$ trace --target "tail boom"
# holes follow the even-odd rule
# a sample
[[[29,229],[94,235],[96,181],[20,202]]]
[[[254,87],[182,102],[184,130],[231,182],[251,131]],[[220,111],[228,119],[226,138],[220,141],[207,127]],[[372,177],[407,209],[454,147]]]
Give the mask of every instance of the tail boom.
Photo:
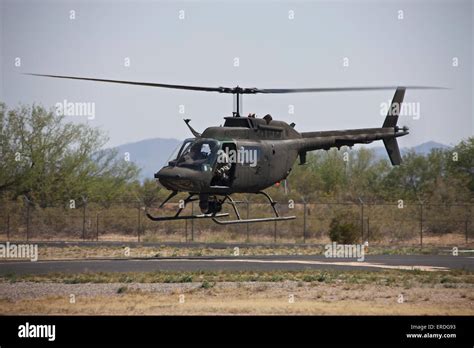
[[[399,147],[396,138],[402,136],[409,134],[407,127],[399,128],[397,124],[401,108],[405,93],[405,87],[398,87],[392,100],[391,106],[381,128],[372,128],[314,132],[305,132],[301,133],[301,139],[299,139],[298,150],[300,155],[309,151],[320,149],[328,150],[333,147],[352,146],[356,144],[367,144],[377,140],[382,140],[386,149],[392,165],[397,165],[401,164],[401,157]]]

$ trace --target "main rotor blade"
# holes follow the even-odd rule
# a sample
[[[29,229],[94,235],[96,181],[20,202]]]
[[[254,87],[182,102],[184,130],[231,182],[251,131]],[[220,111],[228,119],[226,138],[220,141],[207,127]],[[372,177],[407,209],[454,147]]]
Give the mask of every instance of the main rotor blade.
[[[379,86],[377,87],[344,87],[322,88],[301,88],[267,89],[254,89],[254,93],[276,94],[293,93],[323,92],[333,92],[356,91],[364,91],[387,90],[395,90],[401,86]],[[407,86],[402,88],[411,89],[425,90],[434,89],[445,89],[442,87],[420,86]]]
[[[266,94],[304,93],[317,92],[333,92],[356,91],[394,90],[401,86],[359,87],[346,87],[314,88],[291,88],[269,89],[234,87],[214,87],[196,86],[180,85],[145,82],[128,81],[120,80],[104,79],[70,76],[28,73],[25,74],[28,75],[66,79],[92,81],[132,85],[187,90],[213,92],[235,94],[255,94],[259,93]],[[424,90],[430,89],[446,89],[442,87],[418,86],[406,86],[402,88]]]
[[[91,78],[71,76],[51,75],[44,74],[26,73],[26,75],[48,77],[66,79],[91,81],[112,83],[132,85],[166,88],[188,90],[200,91],[217,92],[226,93],[227,88],[223,87],[207,87],[193,86],[181,85],[167,84],[144,82],[140,82],[119,80],[103,79]]]

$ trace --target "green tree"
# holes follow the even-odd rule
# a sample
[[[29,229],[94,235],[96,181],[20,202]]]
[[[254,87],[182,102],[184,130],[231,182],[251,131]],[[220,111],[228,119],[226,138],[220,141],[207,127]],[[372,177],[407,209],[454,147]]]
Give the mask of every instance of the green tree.
[[[161,187],[157,185],[156,181],[151,179],[147,179],[142,183],[135,187],[136,198],[147,207],[149,207],[159,202],[163,199],[161,192]]]
[[[453,150],[448,152],[447,168],[450,174],[457,178],[461,182],[465,183],[471,194],[474,192],[474,136],[462,141],[458,145],[453,148]]]
[[[102,149],[108,138],[98,130],[85,124],[66,123],[64,117],[55,114],[38,105],[22,106],[8,111],[3,103],[0,109],[0,194],[7,195],[14,200],[22,194],[43,207],[47,206],[58,200],[80,199],[82,197],[90,197],[108,199],[115,195],[137,176],[138,172],[136,166],[117,157],[117,153],[110,149]]]
[[[432,172],[427,158],[414,152],[410,152],[403,156],[403,160],[402,165],[394,167],[386,177],[384,183],[385,198],[388,199],[395,197],[398,199],[421,200],[425,200],[427,198],[426,189],[429,183],[432,179]]]

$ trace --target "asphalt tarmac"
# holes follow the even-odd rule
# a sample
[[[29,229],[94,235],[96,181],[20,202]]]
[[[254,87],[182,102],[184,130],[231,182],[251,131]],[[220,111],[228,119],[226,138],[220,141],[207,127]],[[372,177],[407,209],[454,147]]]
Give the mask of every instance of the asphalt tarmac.
[[[215,257],[156,258],[102,259],[64,260],[43,260],[34,262],[28,261],[0,261],[0,275],[13,274],[44,274],[57,272],[62,273],[107,272],[145,272],[168,271],[279,271],[319,270],[327,269],[338,270],[357,270],[378,271],[386,269],[416,270],[429,271],[444,271],[456,269],[474,271],[474,256],[426,255],[380,255],[366,256],[363,262],[356,259],[327,258],[323,255],[286,255],[284,256],[249,256]]]

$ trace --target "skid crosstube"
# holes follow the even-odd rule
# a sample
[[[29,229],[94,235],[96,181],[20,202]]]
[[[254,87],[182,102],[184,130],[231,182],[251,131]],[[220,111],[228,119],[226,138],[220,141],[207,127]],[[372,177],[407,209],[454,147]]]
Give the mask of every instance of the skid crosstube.
[[[239,224],[246,223],[263,222],[282,221],[291,220],[296,218],[295,216],[291,216],[281,217],[278,212],[275,206],[277,204],[268,194],[263,191],[260,191],[256,194],[261,194],[266,197],[270,204],[275,215],[275,217],[262,218],[246,219],[242,219],[241,217],[235,201],[229,196],[226,196],[224,200],[228,200],[228,202],[233,208],[237,219],[233,220],[219,220],[214,216],[212,220],[216,223],[222,225]]]

